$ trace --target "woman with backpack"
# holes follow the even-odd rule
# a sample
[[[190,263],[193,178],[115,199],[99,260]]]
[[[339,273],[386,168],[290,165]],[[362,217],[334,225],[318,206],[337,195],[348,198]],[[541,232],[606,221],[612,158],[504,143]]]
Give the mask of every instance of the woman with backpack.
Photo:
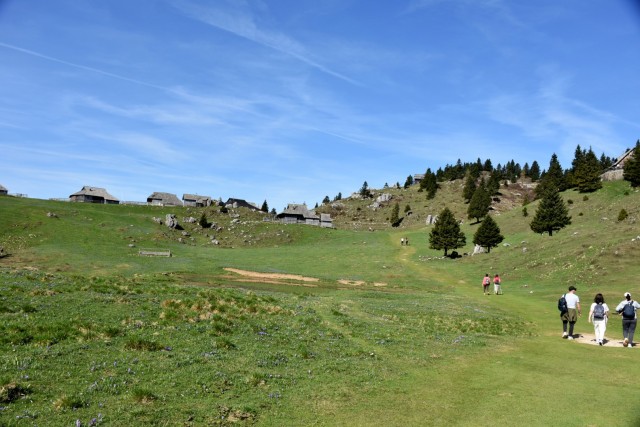
[[[604,334],[605,334],[609,311],[609,307],[606,303],[602,294],[598,293],[595,297],[590,309],[588,319],[589,323],[593,323],[596,341],[601,347],[604,343]]]
[[[632,300],[630,292],[624,292],[625,300],[621,301],[616,308],[617,312],[622,315],[623,338],[624,338],[623,345],[624,347],[633,348],[633,338],[636,326],[637,320],[636,310],[640,308],[640,304],[637,302]]]
[[[494,287],[494,294],[496,295],[500,295],[502,294],[501,287],[501,279],[499,275],[500,274],[495,274],[493,281]]]
[[[486,273],[482,281],[484,295],[490,295],[489,287],[491,281],[488,273]]]

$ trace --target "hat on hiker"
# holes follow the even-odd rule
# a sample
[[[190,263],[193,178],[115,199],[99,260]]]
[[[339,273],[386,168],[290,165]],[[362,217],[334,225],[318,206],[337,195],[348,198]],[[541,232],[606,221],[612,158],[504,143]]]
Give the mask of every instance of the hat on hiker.
[[[624,297],[631,297],[631,294],[629,292],[625,292],[624,295]]]

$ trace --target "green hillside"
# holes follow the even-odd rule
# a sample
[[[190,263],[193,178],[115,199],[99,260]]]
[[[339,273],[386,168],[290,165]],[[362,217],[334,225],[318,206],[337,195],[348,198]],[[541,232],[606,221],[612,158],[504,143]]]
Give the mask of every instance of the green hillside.
[[[639,390],[624,384],[640,373],[636,351],[618,346],[622,335],[619,316],[610,317],[605,347],[562,340],[556,300],[572,284],[577,286],[584,312],[575,329],[585,337],[594,332],[585,315],[596,292],[601,292],[613,308],[627,291],[640,296],[637,280],[640,274],[640,194],[623,181],[607,183],[596,193],[563,192],[573,223],[550,237],[533,233],[528,227],[539,202],[527,204],[528,217],[523,217],[522,204],[526,188],[515,184],[502,188],[490,211],[506,239],[489,253],[450,259],[429,247],[427,217],[449,207],[460,220],[468,244],[457,252],[473,253],[472,238],[479,224],[467,219],[459,181],[444,183],[432,201],[416,188],[374,190],[374,196],[389,193],[392,199],[373,209],[374,200],[345,199],[316,209],[333,214],[335,229],[281,224],[242,208],[223,213],[217,208],[198,208],[79,204],[0,196],[0,358],[0,425],[261,425],[393,425],[553,425],[634,426],[640,424]],[[504,296],[484,296],[480,282],[485,273],[502,275]],[[153,220],[173,213],[183,229],[172,229]],[[402,220],[397,228],[388,221],[394,204],[399,203]],[[140,256],[140,250],[170,251],[172,257]],[[203,214],[213,227],[203,228],[197,223]],[[628,212],[628,218],[618,221],[621,208]],[[409,238],[410,246],[400,246],[401,237]]]

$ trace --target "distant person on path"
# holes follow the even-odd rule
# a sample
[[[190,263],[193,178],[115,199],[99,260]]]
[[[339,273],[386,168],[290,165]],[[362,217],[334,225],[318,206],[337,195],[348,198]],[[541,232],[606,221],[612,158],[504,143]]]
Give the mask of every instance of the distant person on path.
[[[640,305],[637,301],[632,300],[630,292],[625,292],[624,297],[626,298],[617,305],[616,311],[622,315],[623,339],[624,337],[623,345],[624,347],[633,348],[633,338],[635,331],[637,320],[637,316],[636,312]]]
[[[573,340],[574,326],[578,319],[578,316],[581,316],[581,307],[579,298],[576,293],[577,290],[575,286],[569,286],[568,291],[565,295],[568,310],[560,315],[563,323],[563,338]],[[569,331],[567,335],[567,325],[569,325]]]
[[[591,305],[588,319],[589,323],[593,323],[596,341],[601,347],[604,343],[604,336],[609,313],[609,308],[604,299],[603,294],[599,293],[595,295],[594,301]]]
[[[499,295],[502,294],[501,287],[501,279],[499,275],[497,274],[496,274],[493,279],[494,289],[494,293],[495,295]]]
[[[484,277],[482,282],[484,295],[490,295],[489,287],[491,282],[490,278],[488,273],[486,273]]]

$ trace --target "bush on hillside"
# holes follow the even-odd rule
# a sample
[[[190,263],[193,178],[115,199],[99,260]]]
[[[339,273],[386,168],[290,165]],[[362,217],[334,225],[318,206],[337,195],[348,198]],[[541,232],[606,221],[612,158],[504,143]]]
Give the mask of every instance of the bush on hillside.
[[[619,222],[624,220],[627,219],[628,215],[628,213],[624,208],[622,209],[621,209],[618,215],[618,218],[617,218]]]

